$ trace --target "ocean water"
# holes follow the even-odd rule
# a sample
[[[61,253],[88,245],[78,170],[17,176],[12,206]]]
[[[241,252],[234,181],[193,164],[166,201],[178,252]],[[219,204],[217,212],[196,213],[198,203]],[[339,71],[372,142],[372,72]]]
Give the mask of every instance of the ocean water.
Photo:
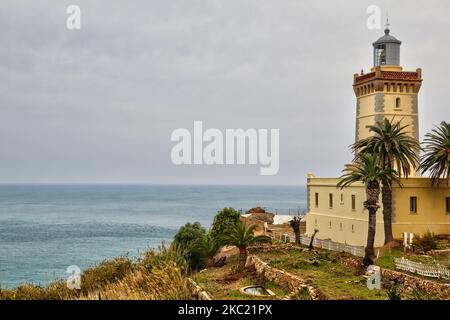
[[[53,279],[66,277],[67,266],[76,265],[83,269],[110,258],[125,254],[138,255],[148,247],[158,247],[162,241],[170,242],[179,227],[188,222],[198,221],[209,228],[217,211],[224,207],[233,207],[237,209],[246,209],[257,206],[267,207],[280,213],[289,213],[288,209],[304,210],[306,206],[306,189],[302,187],[236,186],[180,186],[158,185],[0,185],[0,288],[11,288],[25,282],[45,285]]]

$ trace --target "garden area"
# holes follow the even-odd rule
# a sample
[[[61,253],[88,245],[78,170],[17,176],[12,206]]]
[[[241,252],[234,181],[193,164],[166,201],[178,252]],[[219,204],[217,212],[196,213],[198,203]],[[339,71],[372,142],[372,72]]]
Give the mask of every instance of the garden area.
[[[220,267],[205,269],[196,274],[192,277],[195,282],[211,295],[214,300],[228,300],[232,299],[243,300],[267,300],[280,299],[289,294],[289,291],[271,282],[265,280],[264,278],[257,274],[254,268],[245,268],[242,270],[237,269],[238,261],[237,256],[233,256],[229,258],[227,265]],[[269,290],[276,295],[272,296],[263,296],[251,295],[243,293],[241,289],[253,285],[261,286]]]

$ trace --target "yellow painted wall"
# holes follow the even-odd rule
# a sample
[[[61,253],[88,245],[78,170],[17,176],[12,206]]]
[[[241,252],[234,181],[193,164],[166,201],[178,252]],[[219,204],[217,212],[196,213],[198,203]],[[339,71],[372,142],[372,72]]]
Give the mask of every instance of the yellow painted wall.
[[[418,138],[418,132],[414,132],[413,120],[418,121],[418,113],[413,112],[413,101],[418,94],[410,93],[390,92],[392,93],[383,93],[384,108],[383,112],[375,112],[375,94],[371,94],[359,97],[359,114],[357,117],[358,136],[359,140],[366,138],[372,135],[367,127],[369,125],[373,125],[375,122],[375,116],[378,114],[389,119],[393,119],[396,121],[400,121],[402,125],[408,125],[408,132],[410,132],[413,137]],[[396,109],[396,98],[400,98],[401,107]]]
[[[338,178],[317,178],[310,176],[308,180],[308,213],[306,217],[306,234],[311,235],[316,227],[319,231],[315,237],[322,239],[330,239],[337,242],[365,246],[367,238],[368,219],[368,213],[363,207],[363,203],[366,199],[365,188],[361,183],[342,190],[336,188]],[[445,198],[450,196],[450,187],[432,188],[427,178],[411,178],[404,181],[404,189],[395,187],[393,192],[394,210],[394,220],[393,227],[394,237],[401,239],[404,231],[422,234],[429,230],[438,234],[450,234],[450,214],[446,214]],[[384,230],[382,214],[381,194],[380,196],[380,208],[377,213],[377,220],[375,246],[382,246],[384,242]],[[418,213],[413,215],[409,212],[409,196],[418,196]],[[356,209],[352,210],[351,194],[356,195]],[[333,208],[329,206],[329,193],[333,193]],[[319,206],[315,205],[315,192],[319,193]],[[344,200],[341,201],[341,194]]]
[[[412,178],[407,180],[403,180],[404,188],[393,188],[393,205],[394,219],[393,230],[395,235],[401,235],[403,231],[422,234],[429,230],[438,234],[450,234],[450,214],[446,214],[446,205],[445,201],[446,197],[450,197],[450,187],[443,183],[441,187],[431,187],[431,183],[429,179],[423,177],[421,178]],[[417,213],[411,213],[409,204],[411,196],[417,196]]]

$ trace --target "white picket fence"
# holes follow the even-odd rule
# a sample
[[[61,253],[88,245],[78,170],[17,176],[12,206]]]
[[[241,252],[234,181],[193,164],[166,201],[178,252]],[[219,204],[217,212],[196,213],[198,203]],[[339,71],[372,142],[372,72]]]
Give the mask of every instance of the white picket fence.
[[[356,256],[363,257],[365,254],[365,248],[361,246],[356,246],[340,243],[334,242],[330,240],[328,240],[314,239],[313,244],[314,247],[318,248],[322,248],[328,250],[340,252],[344,252],[349,253]],[[309,245],[311,240],[311,238],[305,236],[301,236],[301,243],[304,245]]]
[[[293,232],[291,233],[289,233],[278,231],[275,229],[271,229],[271,232],[266,234],[268,236],[277,241],[283,242],[286,243],[294,243],[295,241],[295,236]]]
[[[431,265],[413,261],[403,258],[396,258],[394,261],[397,269],[414,273],[416,273],[423,276],[437,278],[450,279],[450,270],[446,267],[441,265],[435,264],[437,265]]]
[[[365,254],[365,248],[361,246],[356,246],[334,242],[329,240],[314,239],[313,244],[314,247],[333,251],[349,253],[356,256],[363,257]],[[277,232],[276,230],[272,230],[272,233],[266,234],[273,239],[281,242],[288,243],[295,243],[295,236],[293,233]],[[303,245],[309,246],[311,238],[305,236],[301,236],[300,240]]]

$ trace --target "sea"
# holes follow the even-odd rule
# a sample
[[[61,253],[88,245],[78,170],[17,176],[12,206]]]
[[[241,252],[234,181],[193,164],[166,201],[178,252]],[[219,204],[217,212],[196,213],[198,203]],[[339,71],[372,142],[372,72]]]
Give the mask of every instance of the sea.
[[[63,279],[67,277],[66,271],[69,266],[78,266],[81,270],[97,264],[104,260],[123,255],[138,256],[148,248],[158,248],[163,242],[169,244],[177,230],[186,223],[198,221],[208,229],[216,213],[224,207],[232,207],[243,212],[253,207],[261,206],[272,212],[280,214],[291,214],[304,211],[306,207],[306,188],[301,186],[270,186],[164,185],[0,185],[0,288],[13,288],[24,283],[44,285],[56,279]]]

